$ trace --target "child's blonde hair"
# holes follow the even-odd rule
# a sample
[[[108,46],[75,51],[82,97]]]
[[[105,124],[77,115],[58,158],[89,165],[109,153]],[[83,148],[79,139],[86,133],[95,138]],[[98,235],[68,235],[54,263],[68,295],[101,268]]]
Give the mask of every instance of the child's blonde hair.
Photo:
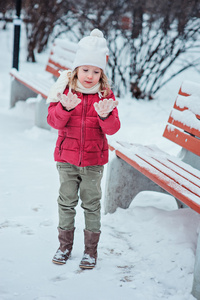
[[[110,85],[108,79],[103,70],[101,70],[101,74],[99,82],[100,84],[100,92],[102,93],[103,97],[105,97],[109,95],[111,90]],[[68,74],[69,83],[68,84],[74,92],[75,90],[76,92],[77,85],[78,75],[78,66],[75,70],[69,73]]]

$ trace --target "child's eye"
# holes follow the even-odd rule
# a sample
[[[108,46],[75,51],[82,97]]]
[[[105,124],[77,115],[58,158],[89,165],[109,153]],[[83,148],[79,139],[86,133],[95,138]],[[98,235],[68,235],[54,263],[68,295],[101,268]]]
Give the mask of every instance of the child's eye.
[[[89,70],[87,69],[83,69],[84,72],[87,72]]]
[[[99,71],[94,71],[95,74],[99,74]]]

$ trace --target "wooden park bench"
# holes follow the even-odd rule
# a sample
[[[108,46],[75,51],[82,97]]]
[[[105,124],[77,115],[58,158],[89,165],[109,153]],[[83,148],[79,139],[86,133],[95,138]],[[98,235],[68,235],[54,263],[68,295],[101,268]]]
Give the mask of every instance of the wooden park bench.
[[[170,155],[155,146],[141,145],[124,142],[116,141],[111,142],[109,146],[111,150],[115,151],[116,157],[108,164],[107,183],[105,197],[105,213],[113,213],[117,207],[127,208],[139,191],[150,190],[167,192],[176,198],[179,206],[187,206],[200,214],[200,117],[200,84],[196,84],[188,81],[184,81],[180,89],[163,134],[164,137],[174,142],[182,147],[179,157]],[[195,266],[193,288],[192,292],[193,296],[200,300],[200,233],[199,235],[197,245]]]
[[[75,55],[77,47],[77,44],[66,40],[60,39],[56,39],[54,43],[47,63],[46,68],[42,74],[20,71],[15,70],[17,69],[12,69],[10,73],[12,77],[11,88],[10,107],[13,107],[17,101],[22,100],[26,100],[33,97],[33,98],[37,97],[36,105],[35,118],[35,124],[39,127],[45,128],[49,128],[49,127],[46,121],[48,106],[45,101],[47,98],[50,88],[55,81],[59,76],[59,71],[70,69],[72,65]]]

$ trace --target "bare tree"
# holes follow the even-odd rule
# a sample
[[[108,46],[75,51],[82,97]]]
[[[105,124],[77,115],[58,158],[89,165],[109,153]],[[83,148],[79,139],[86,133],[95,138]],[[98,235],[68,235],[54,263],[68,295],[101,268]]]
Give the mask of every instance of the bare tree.
[[[54,28],[64,13],[67,14],[69,10],[69,3],[72,1],[52,0],[45,0],[41,1],[37,0],[35,1],[30,0],[26,0],[24,5],[25,17],[27,19],[26,28],[27,39],[28,43],[27,50],[28,50],[27,61],[35,62],[35,55],[34,51],[40,53],[44,50],[47,45],[49,38],[53,32]]]
[[[0,4],[0,20],[4,22],[3,27],[2,27],[5,31],[7,23],[7,22],[11,22],[12,21],[15,7],[15,5],[13,1],[1,1]]]
[[[146,9],[148,13],[143,14],[143,27],[141,32],[136,39],[131,38],[129,32],[124,35],[127,41],[130,55],[130,66],[120,66],[125,69],[120,73],[124,74],[127,69],[129,73],[129,80],[131,84],[130,88],[133,96],[140,98],[148,97],[150,99],[161,87],[178,74],[190,67],[200,65],[200,58],[189,59],[181,63],[176,71],[167,78],[164,77],[167,71],[178,58],[184,53],[194,52],[200,49],[200,43],[197,41],[200,33],[200,19],[195,14],[199,5],[198,1],[183,1],[178,3],[171,0],[164,2],[166,3],[161,2],[154,11],[157,15],[157,17],[152,19],[153,14],[150,10],[146,1]],[[186,13],[180,14],[180,9]],[[179,4],[179,11],[177,8],[177,4]]]

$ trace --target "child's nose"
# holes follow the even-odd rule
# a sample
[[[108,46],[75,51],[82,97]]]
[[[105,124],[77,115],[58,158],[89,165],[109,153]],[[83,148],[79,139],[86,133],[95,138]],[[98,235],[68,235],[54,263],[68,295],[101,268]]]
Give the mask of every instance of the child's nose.
[[[92,78],[92,72],[88,72],[88,78]]]

